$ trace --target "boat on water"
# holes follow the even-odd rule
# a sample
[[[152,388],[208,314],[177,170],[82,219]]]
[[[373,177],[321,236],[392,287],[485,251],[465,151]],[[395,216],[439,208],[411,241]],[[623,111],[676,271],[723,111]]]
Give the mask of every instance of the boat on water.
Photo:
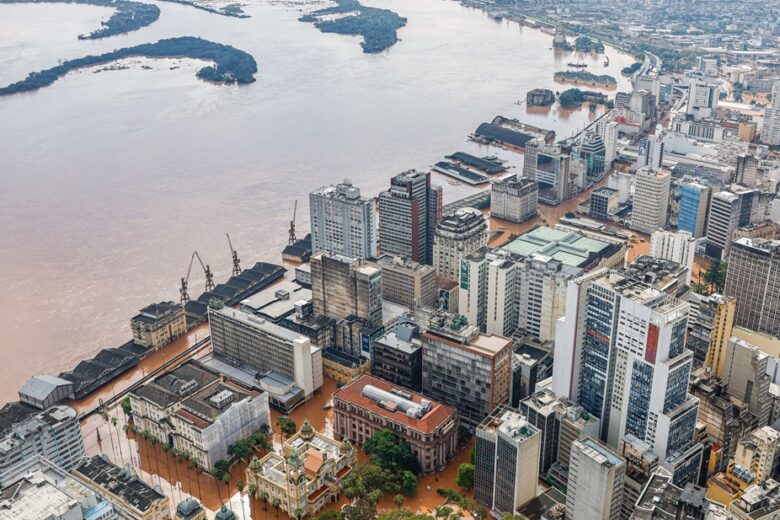
[[[608,56],[605,56],[604,67],[608,67],[610,62]]]
[[[587,64],[583,63],[574,63],[570,62],[566,64],[570,67],[577,68],[587,68],[588,66]]]

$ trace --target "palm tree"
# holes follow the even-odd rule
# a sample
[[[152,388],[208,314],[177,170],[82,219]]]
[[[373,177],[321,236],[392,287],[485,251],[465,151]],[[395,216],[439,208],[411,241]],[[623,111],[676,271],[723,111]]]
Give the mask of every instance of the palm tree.
[[[252,509],[252,506],[255,499],[256,501],[257,495],[258,487],[256,484],[252,483],[253,484],[249,484],[248,489],[250,497],[250,518],[254,517]]]
[[[112,449],[112,454],[115,458],[116,454],[115,447],[113,441],[113,437],[111,434],[111,430],[109,426],[108,431]],[[108,425],[109,421],[109,417],[108,412],[104,409],[102,413],[102,416],[105,424]]]
[[[199,460],[195,459],[191,459],[193,468],[195,471],[196,480],[198,488],[198,498],[202,500],[202,496],[200,482],[200,478],[201,466]]]
[[[394,496],[393,500],[397,508],[399,508],[405,503],[405,499],[403,495],[399,494],[398,494]]]
[[[229,472],[225,472],[222,476],[221,481],[226,485],[227,489],[227,495],[226,500],[229,504],[230,501],[230,497],[229,484],[230,484],[231,476]],[[219,482],[217,484],[219,487]]]
[[[214,477],[216,484],[216,486],[220,503],[220,505],[224,503],[223,502],[221,496],[220,484],[220,480],[218,477],[219,472],[216,468],[212,468],[210,472],[213,477]]]
[[[243,505],[243,490],[245,486],[245,484],[243,480],[240,479],[236,481],[236,487],[238,491],[239,496],[239,500],[241,505],[242,516],[245,520],[245,511]]]
[[[123,452],[121,444],[121,440],[118,427],[117,424],[118,424],[118,420],[115,416],[111,418],[111,423],[114,427],[116,431],[120,456],[120,461],[123,461]]]
[[[276,518],[278,518],[279,514],[279,510],[282,504],[281,500],[278,498],[274,498],[272,502],[272,506],[275,508],[276,512]]]
[[[264,510],[268,511],[268,505],[270,497],[269,496],[268,492],[265,491],[261,492],[261,493],[260,497],[264,504]]]
[[[270,424],[264,423],[260,426],[259,430],[261,433],[267,436],[271,433],[271,429],[269,425]]]
[[[294,516],[297,520],[301,520],[303,518],[304,514],[303,510],[299,508],[297,508],[294,512]]]

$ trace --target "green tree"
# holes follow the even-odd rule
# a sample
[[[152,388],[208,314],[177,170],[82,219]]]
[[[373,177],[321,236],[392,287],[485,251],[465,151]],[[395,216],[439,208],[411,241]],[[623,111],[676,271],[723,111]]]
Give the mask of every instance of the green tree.
[[[287,416],[280,416],[277,420],[277,425],[285,438],[294,435],[297,430],[297,425],[294,420]]]
[[[475,465],[468,463],[464,463],[460,465],[456,479],[456,482],[459,486],[468,490],[473,489],[474,485],[474,479]]]
[[[445,506],[440,506],[436,508],[434,514],[437,519],[448,519],[453,510],[451,507],[444,505]]]
[[[129,397],[124,397],[120,402],[121,407],[126,416],[131,416],[132,414],[132,406]]]
[[[333,509],[325,509],[318,514],[317,520],[343,520],[343,515],[339,510]]]
[[[233,461],[243,460],[247,460],[251,454],[251,449],[247,440],[240,439],[229,446],[227,451],[231,456]]]
[[[580,89],[576,88],[572,88],[565,91],[560,94],[559,99],[559,104],[564,107],[571,107],[579,105],[584,101],[584,93]]]
[[[387,429],[377,431],[365,444],[364,450],[369,456],[372,462],[384,469],[397,468],[410,471],[416,475],[419,473],[420,468],[418,460],[407,443],[401,440],[391,431]]]
[[[725,285],[727,270],[727,262],[723,261],[716,261],[704,272],[704,279],[716,292],[721,293],[723,292]]]
[[[405,499],[403,495],[399,494],[398,494],[393,497],[393,501],[397,508],[400,508],[405,503]]]
[[[415,496],[417,489],[418,480],[415,474],[407,470],[402,473],[401,478],[401,487],[404,493],[408,496]]]
[[[354,500],[351,504],[344,506],[342,512],[344,520],[374,520],[376,517],[376,504],[366,498],[361,497]]]
[[[262,491],[260,497],[261,500],[264,504],[264,510],[268,510],[269,499],[270,497],[267,491]]]
[[[279,510],[282,504],[281,500],[278,498],[274,498],[272,502],[272,505],[276,511],[276,516],[278,519],[279,514]]]

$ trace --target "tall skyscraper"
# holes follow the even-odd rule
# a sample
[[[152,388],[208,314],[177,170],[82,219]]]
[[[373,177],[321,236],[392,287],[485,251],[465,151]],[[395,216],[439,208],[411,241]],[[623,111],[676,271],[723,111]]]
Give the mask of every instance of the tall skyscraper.
[[[711,199],[707,230],[707,236],[706,255],[714,259],[720,260],[729,257],[734,233],[738,228],[764,220],[766,212],[766,202],[762,194],[757,190],[744,188],[733,184],[728,190],[724,190],[714,194]]]
[[[651,233],[658,229],[662,229],[666,226],[666,222],[669,203],[669,196],[671,184],[671,173],[666,170],[655,170],[648,168],[642,168],[636,173],[632,220],[632,227],[644,233]]]
[[[737,156],[737,161],[735,173],[735,182],[749,188],[755,188],[758,178],[759,159],[754,155],[750,154],[741,154]]]
[[[353,258],[364,259],[377,256],[376,221],[375,204],[373,198],[361,197],[360,190],[352,185],[349,181],[333,186],[323,187],[309,194],[312,253],[323,252],[342,255]]]
[[[780,335],[780,241],[740,237],[733,242],[731,249],[724,293],[737,298],[734,325],[776,336]]]
[[[649,283],[638,267],[629,273],[601,270],[581,277],[569,283],[566,316],[560,320],[557,333],[552,388],[556,395],[570,398],[601,420],[600,438],[616,449],[625,435],[631,435],[648,444],[661,460],[661,464],[671,472],[677,485],[694,480],[698,475],[702,447],[694,442],[694,432],[699,402],[688,394],[688,382],[691,370],[693,353],[685,347],[689,304],[665,293],[662,289],[666,284],[661,273],[653,273],[654,283]]]
[[[583,440],[575,440],[572,444],[569,466],[569,479],[566,496],[566,518],[581,520],[620,520],[625,476],[625,461],[612,450],[595,439],[589,437]]]
[[[523,176],[537,182],[539,189],[539,200],[549,203],[556,204],[569,199],[576,193],[576,168],[573,164],[572,152],[571,147],[559,144],[546,144],[543,139],[535,139],[526,143]]]
[[[442,216],[442,192],[440,187],[430,185],[430,173],[411,170],[392,177],[390,188],[379,195],[379,243],[382,253],[405,257],[411,260],[426,264],[433,264],[433,245],[436,226]]]
[[[690,297],[692,312],[689,321],[689,330],[688,347],[694,352],[694,367],[704,366],[710,369],[712,373],[723,378],[723,366],[734,323],[734,315],[736,307],[736,299],[732,297],[725,297],[719,294],[703,295],[692,293]]]
[[[768,357],[759,347],[733,336],[729,341],[723,369],[723,379],[727,386],[728,394],[739,399],[748,405],[749,411],[757,418],[759,426],[768,425],[771,409],[771,399],[769,393],[771,378],[767,373]]]
[[[433,263],[438,276],[454,281],[458,280],[460,273],[461,260],[467,255],[481,247],[487,245],[488,237],[488,228],[487,221],[484,216],[479,210],[472,208],[462,208],[454,214],[443,218],[436,227],[434,242],[434,254]]]
[[[680,210],[678,226],[678,231],[686,231],[691,234],[694,238],[701,238],[705,234],[712,190],[709,186],[693,182],[682,184],[681,195]]]
[[[541,436],[539,430],[533,426],[518,411],[508,407],[499,407],[477,427],[476,438],[474,484],[475,499],[499,515],[506,513],[518,513],[521,507],[537,496],[537,489],[539,474],[540,440]]]
[[[370,321],[375,325],[382,325],[382,272],[380,268],[361,264],[358,260],[337,255],[319,253],[311,258],[312,295],[315,314],[327,316],[336,320],[340,320],[350,317],[355,317]]]
[[[604,134],[603,138],[605,149],[605,169],[609,170],[617,156],[617,151],[619,135],[619,123],[613,121],[606,124],[604,128]]]
[[[761,142],[768,145],[773,146],[780,145],[780,79],[775,78],[772,88],[772,96],[771,105],[765,111],[761,135]]]
[[[690,78],[689,86],[688,101],[686,107],[686,113],[698,119],[711,117],[717,105],[719,88],[717,84],[709,81],[705,78]]]
[[[675,262],[687,268],[686,284],[690,284],[692,276],[696,247],[696,241],[689,232],[683,231],[674,232],[662,230],[652,231],[650,245],[650,256]]]

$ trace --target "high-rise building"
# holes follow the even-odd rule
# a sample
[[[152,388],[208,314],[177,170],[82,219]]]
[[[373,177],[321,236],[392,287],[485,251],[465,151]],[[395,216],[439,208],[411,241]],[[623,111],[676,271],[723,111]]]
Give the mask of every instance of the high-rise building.
[[[375,202],[372,198],[362,197],[359,188],[354,187],[348,180],[335,186],[326,186],[309,193],[312,253],[325,252],[353,258],[364,259],[376,256],[377,250]]]
[[[678,231],[686,231],[691,234],[694,238],[700,238],[704,235],[707,228],[707,218],[710,204],[710,200],[712,189],[705,185],[693,182],[682,184],[681,193],[681,197],[678,227]]]
[[[579,405],[565,399],[559,398],[559,402],[565,404],[565,408],[560,418],[558,446],[557,464],[565,468],[569,466],[572,445],[575,440],[581,440],[589,437],[598,438],[600,430],[600,422],[598,418],[588,413]]]
[[[609,170],[617,157],[618,142],[619,136],[619,123],[613,121],[606,124],[604,128],[604,134],[603,138],[605,149],[605,169]]]
[[[566,518],[581,520],[620,520],[625,474],[625,461],[612,450],[595,439],[590,437],[583,440],[575,440],[572,444],[569,466],[569,478],[566,496]]]
[[[650,256],[675,262],[687,268],[686,284],[691,283],[697,241],[686,231],[671,232],[660,229],[652,232],[650,244]]]
[[[471,208],[462,208],[453,214],[443,218],[436,227],[434,243],[434,255],[433,264],[436,269],[437,275],[446,279],[455,281],[459,280],[461,261],[464,257],[482,246],[487,245],[488,237],[488,229],[487,222],[484,216],[479,210]]]
[[[762,426],[768,424],[771,408],[771,399],[769,393],[771,378],[767,373],[768,355],[757,346],[751,344],[744,340],[732,337],[729,342],[723,369],[723,379],[727,386],[727,390],[729,394],[747,403],[750,411],[758,420],[758,425]]]
[[[738,326],[776,336],[780,336],[780,241],[742,237],[735,240],[732,245],[726,279],[724,294],[737,298],[734,323]]]
[[[775,146],[780,145],[780,108],[772,106],[766,108],[761,131],[761,142],[766,145]]]
[[[474,484],[475,499],[488,507],[499,516],[504,513],[517,514],[521,507],[536,497],[539,474],[540,440],[541,436],[539,430],[534,427],[518,411],[508,407],[499,407],[477,427],[476,437]]]
[[[734,179],[734,182],[749,188],[754,188],[758,180],[759,159],[755,155],[751,154],[741,154],[737,156],[737,161]]]
[[[77,412],[73,408],[66,406],[54,406],[44,410],[28,404],[16,401],[5,405],[0,412],[0,481],[5,482],[6,473],[13,467],[38,455],[42,456],[58,466],[68,471],[74,468],[85,456],[85,450]]]
[[[601,439],[616,448],[627,434],[647,443],[659,457],[663,466],[673,473],[676,484],[692,481],[698,476],[702,446],[693,443],[698,404],[686,391],[694,354],[685,346],[689,305],[662,290],[670,282],[659,273],[644,275],[639,263],[626,273],[602,270],[581,277],[569,283],[566,316],[560,320],[557,333],[552,388],[557,396],[567,397],[601,419]]]
[[[540,431],[540,445],[539,468],[540,475],[546,473],[557,459],[560,430],[560,418],[565,406],[559,403],[554,393],[548,389],[544,389],[529,396],[519,402],[518,409],[528,422]]]
[[[763,426],[747,435],[738,443],[734,459],[734,463],[752,472],[760,483],[772,477],[780,445],[780,432],[769,426]]]
[[[439,186],[431,186],[430,173],[411,170],[392,177],[390,188],[379,195],[379,245],[382,253],[405,257],[411,260],[426,264],[433,264],[433,245],[436,226],[442,216],[442,192]]]
[[[462,425],[471,431],[498,406],[510,402],[512,341],[504,337],[481,334],[476,326],[465,324],[463,319],[456,317],[452,322],[450,316],[441,316],[431,323],[429,330],[422,335],[423,355],[423,395],[454,407],[460,412]]]
[[[209,328],[214,353],[219,357],[227,360],[231,366],[245,366],[253,372],[258,371],[270,378],[268,385],[271,403],[281,409],[290,409],[311,396],[322,384],[321,352],[319,348],[311,345],[309,338],[260,318],[228,307],[209,310]],[[280,394],[273,394],[274,380],[282,390]]]
[[[383,299],[408,307],[435,307],[438,297],[436,271],[433,266],[419,263],[400,257],[393,257],[389,255],[381,255],[375,263],[382,271],[382,283]]]
[[[712,117],[714,110],[717,106],[719,88],[717,84],[710,81],[705,78],[695,77],[690,79],[689,86],[688,99],[686,107],[686,113],[697,119],[700,119]]]
[[[315,314],[327,316],[336,320],[355,317],[369,321],[377,325],[382,325],[382,269],[369,265],[363,265],[359,260],[341,256],[320,253],[311,257],[312,296]]]
[[[666,225],[671,183],[671,173],[666,170],[659,170],[655,171],[649,168],[640,168],[636,174],[632,218],[632,227],[640,231],[648,234],[658,229],[663,229]]]
[[[623,490],[622,519],[626,520],[630,518],[641,493],[654,473],[659,470],[658,461],[658,456],[654,454],[648,445],[628,434],[621,442],[617,452],[626,462],[625,477]]]
[[[690,300],[692,311],[689,320],[689,329],[688,348],[694,352],[694,367],[704,366],[709,368],[713,374],[723,377],[723,366],[734,323],[734,315],[736,307],[736,299],[732,297],[725,297],[719,294],[703,295],[691,293]]]
[[[585,162],[586,174],[589,183],[597,181],[601,179],[605,172],[605,159],[606,151],[605,144],[601,137],[596,133],[591,131],[586,131],[578,150],[579,157]]]
[[[607,219],[617,211],[619,207],[619,192],[617,190],[604,186],[595,190],[591,193],[590,210],[590,216],[599,219]]]
[[[551,204],[556,204],[569,199],[576,193],[577,183],[577,174],[571,148],[565,145],[557,144],[547,144],[541,139],[535,139],[526,143],[523,176],[537,182],[539,189],[539,200]]]
[[[707,256],[719,260],[728,258],[735,232],[738,228],[750,225],[764,220],[767,207],[764,195],[757,190],[744,188],[733,184],[728,190],[724,190],[714,194],[711,199],[707,230],[707,239],[706,252]]]
[[[492,184],[490,200],[491,217],[507,220],[511,222],[523,222],[535,216],[538,212],[538,185],[532,180],[518,176],[511,176],[504,179],[497,180]]]
[[[418,327],[409,323],[398,324],[395,330],[387,333],[374,342],[374,357],[371,363],[371,370],[372,374],[390,383],[418,392],[422,391],[422,347]]]

